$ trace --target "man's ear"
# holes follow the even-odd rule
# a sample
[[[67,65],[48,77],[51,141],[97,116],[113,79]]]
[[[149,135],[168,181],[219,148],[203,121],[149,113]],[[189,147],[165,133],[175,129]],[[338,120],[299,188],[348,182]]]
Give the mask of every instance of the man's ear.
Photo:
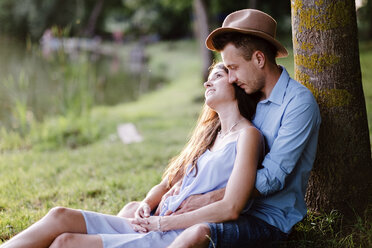
[[[265,63],[266,62],[264,53],[258,50],[257,50],[252,54],[252,58],[255,62],[255,63],[258,67],[258,68],[262,69],[264,67]]]

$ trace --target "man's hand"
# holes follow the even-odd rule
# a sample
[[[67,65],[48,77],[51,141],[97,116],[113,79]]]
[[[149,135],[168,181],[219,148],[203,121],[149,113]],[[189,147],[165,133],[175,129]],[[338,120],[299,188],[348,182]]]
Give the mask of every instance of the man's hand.
[[[169,196],[178,195],[180,191],[181,185],[182,184],[181,180],[174,184],[173,186],[167,193],[163,195],[161,201],[158,206],[159,206],[156,211],[154,215],[156,215],[156,216],[160,214],[161,207],[162,207],[164,202]],[[164,214],[166,215],[170,215],[171,213],[171,211],[168,211]]]
[[[225,192],[225,188],[224,188],[222,189],[221,189],[203,194],[197,195],[192,195],[190,196],[182,202],[180,206],[177,210],[176,212],[172,213],[172,215],[178,215],[183,213],[190,212],[197,209],[223,199]]]

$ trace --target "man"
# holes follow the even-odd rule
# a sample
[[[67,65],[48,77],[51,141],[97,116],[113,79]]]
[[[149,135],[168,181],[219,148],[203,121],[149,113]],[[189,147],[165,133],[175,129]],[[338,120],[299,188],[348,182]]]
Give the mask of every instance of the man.
[[[255,198],[254,203],[249,212],[242,215],[236,221],[225,223],[214,223],[202,224],[189,228],[174,241],[170,247],[208,247],[245,247],[269,246],[272,241],[284,240],[295,224],[302,220],[306,213],[306,206],[304,198],[310,172],[315,158],[318,134],[321,119],[318,106],[313,96],[309,90],[291,78],[285,69],[276,64],[275,58],[287,56],[287,50],[275,39],[276,21],[268,15],[260,11],[251,9],[246,9],[232,13],[226,17],[221,28],[214,30],[207,38],[206,45],[209,49],[220,52],[225,65],[229,70],[229,83],[235,83],[249,93],[260,91],[263,95],[258,105],[253,123],[264,135],[268,152],[262,163],[262,168],[258,169],[255,186]],[[181,211],[188,211],[187,207]]]
[[[304,199],[307,183],[315,157],[320,120],[319,108],[312,94],[308,89],[289,77],[287,71],[282,67],[276,64],[275,58],[287,56],[287,50],[275,39],[276,23],[274,19],[261,11],[250,9],[246,9],[232,13],[226,17],[221,28],[214,30],[207,38],[206,45],[209,49],[221,52],[222,58],[225,65],[229,70],[229,83],[235,83],[249,93],[260,91],[263,95],[257,106],[256,115],[252,122],[265,136],[267,153],[257,172],[254,196],[254,203],[248,212],[243,214],[235,221],[224,223],[209,223],[201,224],[188,228],[174,241],[170,247],[235,247],[264,247],[270,245],[272,241],[284,240],[297,222],[301,221],[306,214],[306,205]],[[175,214],[191,211],[223,198],[223,190],[202,195],[189,197]]]

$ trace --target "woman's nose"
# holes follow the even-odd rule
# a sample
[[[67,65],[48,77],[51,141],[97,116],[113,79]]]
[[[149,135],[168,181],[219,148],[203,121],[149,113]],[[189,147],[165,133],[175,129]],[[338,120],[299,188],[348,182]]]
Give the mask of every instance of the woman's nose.
[[[207,88],[211,86],[211,82],[209,80],[205,82],[203,83],[205,84],[203,84],[205,88]]]

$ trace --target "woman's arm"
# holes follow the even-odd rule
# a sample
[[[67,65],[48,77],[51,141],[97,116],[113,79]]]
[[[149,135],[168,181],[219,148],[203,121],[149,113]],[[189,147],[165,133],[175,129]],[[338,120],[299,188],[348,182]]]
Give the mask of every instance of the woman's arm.
[[[244,208],[252,193],[254,186],[259,155],[262,149],[261,142],[262,137],[258,130],[254,128],[247,128],[240,135],[237,147],[237,154],[233,170],[226,187],[225,195],[222,200],[216,202],[191,212],[189,212],[179,215],[159,217],[152,217],[148,219],[142,225],[149,230],[158,230],[159,225],[160,223],[161,230],[164,231],[186,228],[198,223],[207,222],[223,222],[237,219]]]
[[[135,214],[136,218],[140,217],[142,218],[146,218],[150,216],[150,212],[157,207],[161,200],[163,196],[163,195],[167,193],[169,189],[167,186],[167,178],[164,178],[161,182],[153,187],[147,194],[145,198],[140,204]]]

